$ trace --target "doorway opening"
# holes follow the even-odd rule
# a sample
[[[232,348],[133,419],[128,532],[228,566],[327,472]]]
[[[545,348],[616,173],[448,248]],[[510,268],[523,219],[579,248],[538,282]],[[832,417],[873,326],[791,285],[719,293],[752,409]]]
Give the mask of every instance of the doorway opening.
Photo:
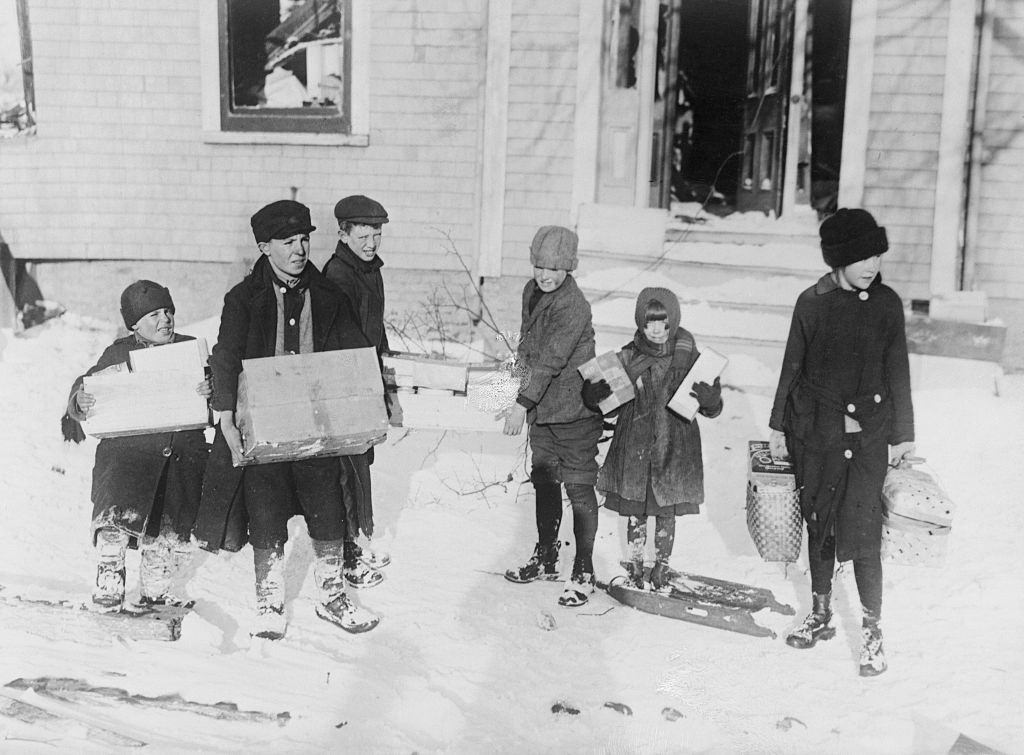
[[[796,169],[794,201],[827,213],[835,209],[839,182],[850,23],[851,0],[806,0],[806,36],[793,40],[795,0],[668,0],[660,3],[654,125],[651,205],[670,208],[672,202],[699,203],[710,213],[726,216],[739,209],[781,214],[786,145],[799,144],[799,154],[787,162]],[[804,45],[803,92],[790,93],[793,44]],[[800,129],[799,140],[788,139],[790,128]],[[796,104],[790,95],[802,95]]]

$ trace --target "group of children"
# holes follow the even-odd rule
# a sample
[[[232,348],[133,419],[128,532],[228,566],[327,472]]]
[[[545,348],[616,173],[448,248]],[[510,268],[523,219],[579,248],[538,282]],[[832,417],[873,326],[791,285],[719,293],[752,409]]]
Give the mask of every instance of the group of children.
[[[321,273],[309,260],[310,210],[294,200],[275,201],[252,216],[251,225],[261,256],[247,277],[225,296],[218,339],[210,358],[211,378],[196,388],[221,415],[210,451],[200,430],[103,439],[98,446],[93,478],[93,536],[99,558],[93,603],[105,610],[120,608],[125,596],[125,549],[141,546],[140,600],[151,603],[168,602],[171,576],[187,561],[191,537],[207,550],[253,548],[257,603],[256,637],[280,638],[285,632],[283,558],[289,516],[302,512],[314,548],[318,615],[350,632],[370,631],[380,619],[352,601],[345,588],[379,585],[388,558],[357,545],[358,534],[373,535],[370,467],[374,453],[235,467],[245,451],[234,417],[242,359],[372,346],[380,355],[388,351],[379,247],[387,211],[373,199],[354,195],[336,203],[340,243]],[[627,579],[635,589],[667,589],[677,516],[698,513],[704,498],[700,426],[666,408],[699,355],[693,336],[680,324],[680,300],[667,288],[644,288],[635,303],[635,335],[618,353],[636,397],[614,410],[614,431],[603,465],[596,461],[605,422],[599,404],[612,393],[606,381],[585,381],[577,368],[596,356],[591,308],[571,274],[577,264],[577,236],[566,227],[543,226],[529,248],[534,274],[523,290],[517,365],[522,376],[520,391],[504,422],[505,435],[518,435],[528,426],[538,542],[527,561],[504,574],[517,583],[558,579],[563,484],[573,512],[574,560],[560,605],[585,605],[595,586],[593,555],[600,489],[608,507],[627,519]],[[879,257],[888,247],[886,233],[865,210],[840,209],[820,228],[823,257],[831,271],[799,296],[770,421],[772,455],[793,459],[807,531],[812,578],[812,611],[786,642],[803,649],[833,636],[829,598],[835,560],[852,560],[864,610],[861,674],[872,675],[886,670],[879,623],[881,604],[881,487],[887,466],[913,454],[913,419],[902,305],[897,294],[880,282]],[[87,375],[128,359],[128,352],[189,338],[174,332],[174,306],[166,287],[139,280],[122,293],[121,310],[129,335],[114,342]],[[716,418],[723,408],[720,380],[688,385],[703,417]],[[86,419],[94,401],[77,380],[72,390],[65,422]],[[648,520],[655,519],[655,564],[648,574],[644,567]],[[385,393],[390,422],[402,424],[397,394]]]

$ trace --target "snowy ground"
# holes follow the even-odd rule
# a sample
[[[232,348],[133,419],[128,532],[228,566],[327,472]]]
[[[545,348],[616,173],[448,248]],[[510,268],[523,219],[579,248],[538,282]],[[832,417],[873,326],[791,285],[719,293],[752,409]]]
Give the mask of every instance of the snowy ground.
[[[703,513],[680,522],[673,564],[679,569],[765,586],[797,609],[797,618],[762,611],[756,618],[780,636],[771,641],[634,612],[599,591],[584,609],[558,607],[559,584],[513,585],[498,574],[527,555],[533,544],[532,490],[526,480],[524,440],[496,434],[393,430],[374,467],[378,545],[394,556],[384,584],[357,597],[384,617],[377,630],[352,637],[318,619],[313,612],[312,553],[300,519],[293,520],[289,546],[288,637],[276,644],[249,639],[253,605],[251,552],[198,556],[179,589],[198,602],[175,644],[70,636],[60,621],[28,622],[24,610],[0,603],[0,685],[19,678],[66,677],[147,697],[176,694],[195,703],[233,702],[241,709],[289,719],[244,722],[139,706],[82,703],[63,712],[144,741],[157,751],[554,753],[573,752],[683,752],[880,753],[946,752],[958,732],[1007,752],[1024,752],[1024,655],[1020,540],[1023,527],[1024,376],[1004,379],[998,396],[987,390],[919,390],[915,395],[919,447],[958,505],[945,566],[939,569],[887,566],[884,627],[891,670],[879,678],[864,681],[855,673],[860,619],[852,573],[844,569],[836,585],[837,638],[808,652],[789,649],[781,637],[808,608],[809,581],[804,560],[788,567],[761,562],[744,528],[745,441],[767,436],[768,395],[726,390],[726,412],[703,425],[708,500]],[[3,473],[0,477],[0,580],[6,595],[87,598],[94,570],[89,538],[89,486],[95,440],[76,446],[62,443],[58,422],[69,385],[113,338],[114,326],[67,315],[22,337],[7,337],[0,367]],[[47,728],[0,717],[0,752],[117,750],[89,736],[87,724]],[[596,555],[599,579],[613,577],[623,550],[619,517],[602,509]],[[4,688],[12,696],[57,708],[37,694]],[[560,700],[581,710],[574,716],[550,712]],[[627,704],[632,717],[603,706],[607,701]],[[676,722],[663,717],[665,707],[683,714]],[[571,516],[565,517],[563,536],[571,541]],[[133,587],[137,556],[129,562],[129,584]],[[181,333],[209,334],[204,324]]]

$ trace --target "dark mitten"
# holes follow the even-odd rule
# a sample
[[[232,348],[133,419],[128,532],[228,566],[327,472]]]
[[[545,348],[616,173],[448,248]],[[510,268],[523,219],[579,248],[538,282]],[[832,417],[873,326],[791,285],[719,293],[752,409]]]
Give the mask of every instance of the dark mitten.
[[[714,383],[710,385],[705,382],[698,382],[693,384],[693,388],[690,395],[696,398],[699,404],[701,410],[705,413],[717,414],[722,402],[720,378],[716,377]]]
[[[596,382],[585,380],[583,384],[582,395],[584,404],[593,411],[601,411],[598,404],[612,394],[612,390],[607,382],[603,379]]]
[[[61,427],[64,440],[69,442],[80,443],[84,440],[86,436],[79,422],[71,418],[69,414],[65,413],[61,420]]]

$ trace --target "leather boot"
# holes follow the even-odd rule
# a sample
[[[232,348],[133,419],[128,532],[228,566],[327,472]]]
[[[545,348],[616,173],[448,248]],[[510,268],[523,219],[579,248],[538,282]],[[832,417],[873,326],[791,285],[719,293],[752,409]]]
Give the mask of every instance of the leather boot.
[[[102,527],[96,533],[97,569],[95,585],[92,595],[93,609],[102,612],[115,612],[122,608],[125,596],[125,556],[129,540],[128,534],[112,527]]]
[[[360,557],[361,549],[354,541],[344,541],[344,577],[350,586],[357,589],[363,589],[373,587],[379,584],[384,580],[384,576],[381,572],[365,563]]]
[[[835,629],[830,624],[832,613],[830,607],[831,593],[819,594],[813,592],[812,597],[813,606],[812,611],[794,631],[787,636],[786,643],[792,647],[800,649],[812,648],[818,641],[831,639],[835,634]]]
[[[882,642],[882,634],[879,624],[880,616],[876,613],[864,607],[862,623],[862,645],[859,663],[859,675],[865,677],[872,677],[880,674],[887,670],[887,663]]]
[[[285,585],[284,552],[283,545],[273,548],[253,548],[256,592],[256,620],[251,636],[273,640],[280,639],[285,635],[286,621],[284,613]]]
[[[319,595],[315,611],[319,617],[340,627],[349,633],[362,633],[373,629],[379,622],[381,618],[353,603],[345,591],[345,542],[341,540],[312,540],[313,548],[316,558],[314,565],[314,575]]]
[[[560,578],[557,566],[560,543],[557,539],[554,543],[546,544],[537,543],[533,553],[525,565],[507,570],[504,575],[507,580],[518,583],[529,583],[537,580],[556,581]]]

